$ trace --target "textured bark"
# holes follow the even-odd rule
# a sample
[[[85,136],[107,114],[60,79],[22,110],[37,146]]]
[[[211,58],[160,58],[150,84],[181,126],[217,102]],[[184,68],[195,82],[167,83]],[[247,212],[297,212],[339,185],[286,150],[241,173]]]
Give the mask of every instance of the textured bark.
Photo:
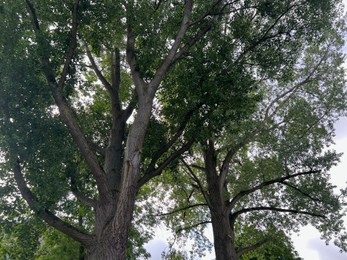
[[[215,212],[211,211],[211,217],[213,230],[214,240],[214,245],[216,257],[217,260],[236,260],[238,259],[234,244],[234,237],[232,229],[231,229],[228,216],[222,212]]]
[[[87,248],[87,254],[86,259],[89,260],[99,260],[103,259],[107,260],[120,259],[124,259],[126,258],[122,258],[117,255],[119,253],[116,249],[114,245],[116,244],[116,238],[106,229],[103,233],[103,234],[99,239],[95,241],[91,247]]]
[[[215,150],[213,141],[208,141],[208,146],[205,152],[206,173],[208,186],[208,204],[210,209],[211,215],[211,219],[213,231],[214,239],[214,246],[217,260],[238,260],[237,254],[235,249],[234,238],[233,226],[230,221],[229,217],[230,213],[224,200],[224,188],[220,184],[220,180],[221,176],[217,174],[217,155]]]

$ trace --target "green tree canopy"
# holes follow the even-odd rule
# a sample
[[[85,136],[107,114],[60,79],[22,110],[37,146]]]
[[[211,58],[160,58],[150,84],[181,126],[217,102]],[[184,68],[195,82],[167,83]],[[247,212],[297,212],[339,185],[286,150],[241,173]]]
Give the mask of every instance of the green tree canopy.
[[[130,251],[146,256],[140,247],[149,236],[150,229],[143,229],[144,204],[151,191],[158,193],[167,185],[175,190],[181,184],[182,192],[190,194],[191,185],[177,170],[189,166],[193,161],[199,168],[213,169],[214,179],[228,189],[223,191],[237,221],[252,214],[242,214],[257,207],[281,207],[281,202],[257,206],[249,195],[254,195],[253,189],[259,185],[269,188],[263,195],[265,202],[272,191],[267,183],[282,177],[283,167],[292,175],[300,171],[323,172],[312,176],[307,174],[306,183],[313,183],[323,191],[320,196],[326,196],[332,206],[326,213],[339,207],[324,176],[336,157],[332,152],[329,156],[320,156],[324,139],[329,142],[329,126],[336,115],[344,108],[340,65],[341,59],[336,49],[340,42],[340,22],[336,19],[340,1],[269,1],[265,0],[229,1],[214,0],[154,1],[20,0],[1,0],[0,5],[0,29],[6,37],[0,38],[0,105],[0,142],[3,159],[1,166],[1,212],[3,219],[10,220],[21,214],[29,215],[28,210],[56,229],[78,242],[85,248],[87,259],[125,259]],[[301,194],[302,200],[295,200],[296,182],[282,187],[297,212],[304,210],[305,189]],[[206,180],[195,183],[202,192],[196,199],[202,201],[208,185]],[[313,125],[311,135],[300,138],[298,133],[307,131]],[[224,169],[219,176],[217,164],[224,161]],[[256,170],[266,166],[279,171]],[[168,173],[150,184],[164,170]],[[234,163],[235,157],[242,163],[238,166]],[[234,202],[228,195],[237,196]],[[263,178],[261,172],[270,172]],[[159,180],[164,186],[155,186]],[[330,221],[326,231],[331,231]],[[323,203],[318,210],[325,210]],[[323,124],[319,129],[316,121]],[[339,219],[332,215],[331,221]]]

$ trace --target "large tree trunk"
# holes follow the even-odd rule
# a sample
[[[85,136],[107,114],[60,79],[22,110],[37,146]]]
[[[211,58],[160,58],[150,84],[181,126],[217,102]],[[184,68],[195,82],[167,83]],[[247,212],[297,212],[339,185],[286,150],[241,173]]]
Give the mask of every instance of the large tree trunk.
[[[231,230],[228,216],[224,213],[214,212],[211,210],[211,217],[213,230],[214,240],[214,245],[216,257],[217,260],[236,260],[238,259],[235,248],[234,241],[233,237],[234,237],[232,229]]]
[[[208,195],[209,207],[211,214],[211,218],[214,237],[214,246],[217,260],[238,260],[237,254],[235,249],[234,238],[234,232],[230,222],[229,216],[230,214],[227,209],[224,199],[224,187],[221,183],[221,176],[217,174],[217,154],[215,150],[213,141],[209,140],[207,149],[205,151],[205,164],[208,188]]]
[[[141,156],[141,152],[144,138],[149,120],[152,104],[150,99],[144,106],[140,104],[140,108],[128,135],[124,157],[120,183],[114,187],[114,196],[98,204],[96,210],[96,223],[95,230],[96,240],[88,250],[88,254],[87,259],[114,260],[125,260],[127,257],[127,247],[129,231],[131,226],[135,204],[136,196],[138,192],[138,181],[140,176]],[[111,170],[118,166],[110,167],[113,163],[108,163],[105,168]],[[117,173],[113,177],[118,178]]]
[[[123,187],[118,195],[113,201],[102,203],[100,202],[96,208],[95,231],[94,241],[87,249],[87,255],[86,259],[99,260],[123,260],[127,259],[127,247],[129,231],[131,227],[136,195],[138,190],[136,186],[132,184],[126,187]]]
[[[126,259],[124,255],[123,256],[124,252],[119,252],[116,248],[115,246],[117,242],[117,240],[113,235],[112,233],[105,230],[105,231],[102,238],[101,236],[98,240],[97,239],[91,247],[87,248],[87,254],[86,259],[89,260],[105,260]]]
[[[87,249],[87,253],[86,260],[123,260],[127,259],[127,250],[128,236],[131,223],[131,219],[128,217],[123,217],[124,221],[119,222],[113,221],[109,221],[108,225],[104,226],[103,231],[95,240],[92,246]],[[132,216],[132,212],[128,212],[128,216],[130,213]]]

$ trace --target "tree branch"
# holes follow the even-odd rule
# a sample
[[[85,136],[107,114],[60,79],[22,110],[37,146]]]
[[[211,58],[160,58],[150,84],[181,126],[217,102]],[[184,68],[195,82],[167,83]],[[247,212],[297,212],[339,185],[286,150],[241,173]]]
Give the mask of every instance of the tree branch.
[[[187,206],[182,208],[176,209],[170,212],[163,213],[157,214],[152,215],[152,216],[159,217],[166,216],[181,212],[182,211],[192,208],[203,206],[207,206],[207,204],[205,203],[200,203],[198,204],[189,205]]]
[[[239,192],[230,202],[228,205],[228,210],[230,210],[234,207],[236,203],[242,199],[243,197],[247,195],[263,188],[271,185],[277,183],[281,183],[286,180],[300,176],[313,174],[321,172],[320,170],[309,170],[311,171],[304,172],[300,172],[295,174],[289,175],[264,182],[250,189]]]
[[[77,40],[78,16],[78,10],[79,0],[75,0],[74,2],[72,14],[72,23],[71,36],[70,43],[67,55],[63,69],[62,73],[60,77],[57,85],[59,88],[63,88],[65,82],[69,71],[69,68],[71,64],[73,56],[74,56],[75,50],[77,46]]]
[[[95,73],[98,78],[102,83],[109,93],[110,95],[114,95],[114,91],[111,84],[110,84],[99,69],[95,61],[93,56],[87,43],[83,41],[84,47],[85,47],[87,56]]]
[[[181,123],[174,136],[164,145],[155,153],[147,169],[145,174],[154,171],[155,167],[156,164],[160,157],[168,151],[174,144],[182,134],[183,133],[185,128],[193,114],[196,109],[195,107],[194,109],[190,110],[184,117]]]
[[[178,228],[176,231],[176,233],[178,233],[184,230],[188,230],[192,229],[201,225],[210,224],[211,222],[209,219],[208,221],[204,221],[197,223],[193,225],[182,227]]]
[[[128,63],[130,67],[132,77],[135,85],[135,89],[139,97],[144,95],[143,94],[144,88],[146,84],[143,79],[139,70],[139,66],[137,60],[135,49],[135,35],[133,34],[132,25],[132,17],[129,15],[134,11],[132,10],[133,6],[133,1],[129,1],[126,5],[127,19],[127,34],[126,51],[126,55]]]
[[[283,17],[293,8],[299,5],[295,4],[293,5],[289,5],[286,10],[278,16],[276,20],[268,27],[259,39],[255,41],[252,45],[247,48],[240,54],[235,63],[237,64],[241,59],[244,56],[253,49],[255,48],[263,42],[267,40],[275,37],[281,33],[274,34],[276,35],[268,36],[268,35],[273,28],[279,23],[282,18]]]
[[[286,209],[273,207],[259,206],[260,207],[245,208],[235,212],[231,214],[231,222],[232,226],[238,216],[245,213],[257,211],[271,211],[288,213],[297,214],[301,214],[325,219],[327,217],[326,216],[319,214],[307,211],[296,210],[292,209]]]
[[[99,154],[103,156],[105,156],[105,149],[104,149],[97,144],[90,140],[87,140],[88,144],[91,148],[94,151]]]
[[[139,187],[143,186],[146,183],[151,179],[161,174],[164,169],[172,162],[185,152],[190,149],[190,148],[196,140],[192,139],[185,144],[178,150],[174,152],[160,165],[157,168],[150,172],[146,172],[146,173],[138,182]]]
[[[94,208],[95,208],[96,204],[96,202],[95,200],[88,197],[77,189],[78,188],[71,187],[72,194],[82,203],[89,207]]]
[[[280,183],[293,189],[305,196],[309,198],[309,199],[313,201],[317,204],[317,202],[320,202],[320,200],[311,196],[311,195],[305,192],[293,185],[285,181],[284,181],[280,182]]]
[[[230,162],[236,153],[250,141],[251,141],[252,137],[256,136],[257,134],[260,130],[260,128],[256,128],[258,129],[252,131],[242,138],[243,139],[239,142],[228,151],[223,162],[222,166],[220,170],[219,181],[219,185],[221,191],[224,185],[229,168]]]
[[[104,172],[102,168],[100,167],[97,156],[93,153],[83,132],[79,125],[71,108],[68,104],[62,93],[62,86],[59,87],[53,70],[49,60],[49,57],[42,53],[41,62],[43,66],[43,72],[49,85],[53,88],[53,96],[58,107],[61,116],[68,128],[73,138],[91,171],[92,172],[97,184],[99,193],[101,198],[105,198],[108,197],[107,190],[106,180]],[[36,14],[36,12],[31,0],[26,0],[30,15],[33,22],[34,30],[37,38],[40,38],[40,28]],[[65,63],[66,65],[69,58],[68,56]],[[39,44],[46,44],[40,41]],[[75,7],[75,11],[77,12],[77,7]],[[78,1],[74,3],[77,5]],[[64,83],[64,80],[60,82]]]
[[[42,207],[42,206],[28,187],[21,171],[20,163],[18,161],[14,163],[13,170],[15,179],[22,196],[27,202],[31,210],[32,210],[43,218],[45,222],[67,235],[71,237],[85,246],[92,244],[93,237],[90,235],[74,227],[68,223],[60,219],[47,209]]]
[[[68,170],[67,174],[69,175],[70,179],[71,186],[71,190],[74,196],[80,201],[84,204],[90,207],[95,208],[97,201],[88,197],[77,189],[77,183],[75,169],[71,169],[70,173]]]
[[[179,48],[185,34],[190,24],[190,17],[192,12],[193,6],[193,0],[188,0],[186,1],[185,2],[185,9],[180,28],[177,34],[174,42],[168,54],[162,64],[158,69],[150,84],[153,88],[152,92],[154,95],[154,93],[166,74],[166,73],[176,58],[177,52]]]
[[[206,202],[210,208],[212,207],[210,202],[209,197],[204,188],[200,180],[196,175],[189,165],[187,164],[183,158],[181,160],[185,166],[188,171],[188,173],[190,176],[197,184]]]

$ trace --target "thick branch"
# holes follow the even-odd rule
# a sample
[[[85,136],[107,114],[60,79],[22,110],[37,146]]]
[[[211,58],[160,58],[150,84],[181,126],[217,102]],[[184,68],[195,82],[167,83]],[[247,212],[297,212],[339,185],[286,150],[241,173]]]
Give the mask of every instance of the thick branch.
[[[85,246],[91,245],[93,237],[92,236],[77,229],[68,223],[62,220],[56,216],[51,212],[45,208],[43,208],[29,188],[27,187],[26,182],[22,174],[20,165],[18,161],[14,165],[13,170],[15,179],[22,196],[27,202],[29,206],[34,212],[38,214],[43,218],[46,223],[62,232],[67,235],[71,237]]]
[[[212,25],[210,24],[208,24],[203,27],[199,29],[199,30],[194,37],[189,40],[175,55],[172,60],[172,64],[185,54],[188,50],[200,40],[212,29]]]
[[[126,51],[126,55],[128,63],[130,67],[132,77],[135,85],[135,89],[139,97],[143,95],[144,88],[146,84],[143,79],[139,70],[139,67],[135,51],[135,36],[132,29],[132,19],[131,15],[133,12],[132,7],[133,9],[133,1],[129,1],[126,6],[127,16],[127,34]]]
[[[277,183],[281,183],[285,181],[286,180],[294,178],[300,176],[313,174],[318,173],[321,171],[319,170],[309,170],[311,171],[304,172],[300,172],[295,174],[289,175],[282,177],[277,178],[272,180],[266,181],[250,189],[239,192],[230,202],[228,206],[228,210],[231,210],[235,205],[238,201],[239,201],[245,196],[263,188],[271,185]]]
[[[105,149],[101,147],[97,144],[90,140],[87,140],[88,143],[92,150],[99,154],[103,156],[105,156]]]
[[[96,181],[98,188],[99,193],[102,198],[107,198],[107,188],[105,175],[103,170],[99,164],[97,156],[93,153],[85,136],[77,122],[71,109],[62,95],[57,88],[54,93],[54,97],[59,109],[61,115],[65,123],[68,127],[73,138],[91,171]]]
[[[153,88],[153,92],[154,92],[161,82],[165,76],[167,71],[174,61],[175,57],[180,46],[184,36],[190,24],[190,17],[192,12],[193,6],[193,0],[187,0],[185,3],[185,9],[180,28],[177,34],[174,42],[168,54],[162,64],[157,71],[157,72],[154,77],[150,84]]]
[[[53,95],[56,103],[59,109],[60,114],[68,128],[73,138],[85,160],[90,169],[95,177],[99,192],[101,198],[107,198],[107,188],[105,176],[103,171],[99,164],[98,159],[92,151],[84,134],[78,123],[72,110],[63,96],[61,91],[63,86],[59,86],[56,80],[56,78],[48,57],[42,53],[41,60],[43,67],[43,72],[47,80],[48,84],[52,87],[53,91]],[[34,7],[30,0],[26,0],[26,1],[33,24],[34,30],[36,34],[37,38],[40,38],[40,29],[38,21]],[[72,49],[70,45],[70,50],[66,59],[65,65],[70,64],[72,56],[70,58],[69,54]],[[65,80],[61,76],[60,84],[64,84]],[[78,1],[76,1],[74,9],[77,13],[77,7]],[[76,24],[72,26],[77,28],[77,20]],[[45,43],[39,42],[40,45]],[[78,18],[74,18],[74,20]]]
[[[78,188],[71,187],[72,194],[82,203],[87,206],[93,208],[95,208],[96,204],[96,201],[88,197],[77,189]]]
[[[231,214],[231,224],[233,225],[235,221],[235,220],[239,215],[250,212],[259,211],[271,211],[288,213],[297,214],[307,215],[312,217],[316,217],[325,219],[327,217],[326,216],[319,214],[307,211],[304,211],[292,209],[286,209],[273,207],[259,206],[260,207],[245,208],[235,212]]]
[[[36,32],[34,33],[38,33],[40,30],[40,26],[37,18],[36,11],[32,2],[32,0],[26,0],[26,5],[27,3],[28,10],[30,14],[31,19],[34,31]]]

